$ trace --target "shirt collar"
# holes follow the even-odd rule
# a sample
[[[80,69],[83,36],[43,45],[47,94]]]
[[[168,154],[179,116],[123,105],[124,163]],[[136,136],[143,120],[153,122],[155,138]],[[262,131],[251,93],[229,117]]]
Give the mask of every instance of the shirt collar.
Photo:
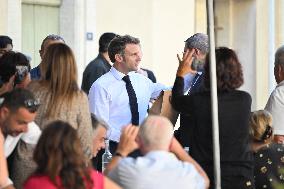
[[[284,86],[284,80],[282,81],[278,84],[277,84],[276,88],[282,86]]]
[[[126,75],[116,69],[112,66],[110,70],[110,71],[114,77],[118,80],[122,80],[122,78]]]
[[[154,150],[156,151],[151,151],[146,154],[145,153],[145,157],[156,158],[154,159],[159,158],[157,159],[163,158],[167,158],[165,157],[171,158],[175,158],[175,155],[173,153],[166,151],[158,150]]]

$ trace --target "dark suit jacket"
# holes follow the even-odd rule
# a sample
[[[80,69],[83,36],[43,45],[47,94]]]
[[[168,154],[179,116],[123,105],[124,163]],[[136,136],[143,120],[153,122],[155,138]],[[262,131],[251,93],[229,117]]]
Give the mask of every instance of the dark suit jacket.
[[[241,188],[243,187],[234,185],[232,182],[228,182],[228,178],[242,177],[248,179],[253,179],[253,156],[249,144],[249,118],[251,110],[251,98],[249,94],[243,91],[233,90],[232,91],[218,92],[218,103],[220,146],[221,167],[222,181],[222,186],[230,185],[230,188]],[[182,77],[177,77],[172,92],[172,106],[178,111],[188,116],[188,121],[179,127],[180,135],[178,140],[184,145],[188,145],[190,153],[194,159],[198,161],[207,173],[212,183],[213,183],[213,156],[212,133],[211,102],[210,91],[205,91],[205,90],[189,95],[183,95],[183,91],[184,81]],[[236,183],[241,183],[241,180],[236,180]]]
[[[149,79],[154,83],[156,83],[156,78],[153,72],[150,70],[144,68],[140,68],[145,71],[146,71]]]
[[[81,88],[86,94],[88,94],[91,87],[94,82],[100,77],[106,73],[110,70],[111,66],[107,60],[100,54],[94,59],[94,60],[89,63],[83,73],[83,76]]]

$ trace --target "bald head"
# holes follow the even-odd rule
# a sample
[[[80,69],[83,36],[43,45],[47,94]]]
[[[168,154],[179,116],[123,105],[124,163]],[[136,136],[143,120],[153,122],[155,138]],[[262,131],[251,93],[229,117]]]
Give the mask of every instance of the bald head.
[[[173,126],[171,122],[166,118],[161,116],[148,116],[144,121],[140,127],[139,131],[138,136],[143,146],[142,147],[148,151],[155,150],[168,150],[173,136]]]

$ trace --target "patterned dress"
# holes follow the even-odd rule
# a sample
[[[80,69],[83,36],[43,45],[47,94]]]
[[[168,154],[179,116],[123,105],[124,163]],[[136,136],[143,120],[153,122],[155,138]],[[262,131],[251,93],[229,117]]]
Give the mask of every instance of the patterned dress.
[[[283,186],[279,188],[284,188],[284,144],[279,144],[273,143],[267,145],[263,147],[254,154],[255,166],[254,170],[255,180],[255,185],[257,189],[272,189],[277,188],[278,184],[279,185]]]
[[[40,86],[39,82],[33,81],[28,87],[34,94],[36,98],[40,100],[41,104],[39,108],[35,119],[35,123],[37,123],[41,130],[44,129],[47,124],[53,121],[58,120],[69,122],[77,131],[81,142],[84,153],[88,158],[92,158],[92,130],[91,119],[88,102],[88,99],[86,95],[83,91],[78,91],[78,95],[73,99],[71,106],[69,106],[65,103],[62,103],[59,111],[55,114],[56,116],[51,118],[46,116],[46,112],[50,97],[50,93],[47,89]],[[13,161],[10,174],[16,188],[21,189],[24,182],[33,171],[35,170],[36,166],[35,162],[33,160],[33,156],[34,146],[27,144],[21,140],[17,147],[12,161]]]

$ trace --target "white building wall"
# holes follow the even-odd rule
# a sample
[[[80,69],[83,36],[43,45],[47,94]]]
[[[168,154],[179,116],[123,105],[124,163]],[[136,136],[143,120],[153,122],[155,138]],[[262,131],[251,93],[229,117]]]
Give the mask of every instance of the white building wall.
[[[122,1],[110,0],[62,0],[60,8],[60,33],[66,40],[73,50],[77,60],[79,75],[79,84],[81,84],[82,73],[88,62],[95,58],[98,52],[98,39],[101,34],[105,32],[115,32],[119,34],[129,34],[140,38],[144,56],[141,65],[154,71],[157,77],[158,81],[172,86],[177,66],[176,53],[182,53],[184,44],[184,40],[196,32],[206,32],[206,1],[202,0],[180,0],[178,4],[170,0],[126,0]],[[283,0],[273,0],[275,5],[274,12],[269,7],[272,3],[268,0],[257,1],[253,0],[240,1],[238,0],[215,0],[217,21],[216,25],[217,33],[217,45],[225,45],[231,47],[236,50],[243,65],[245,82],[242,88],[250,93],[253,98],[253,109],[259,109],[263,108],[267,100],[269,93],[269,86],[276,84],[269,81],[269,68],[271,65],[271,57],[269,60],[269,46],[271,46],[269,38],[269,15],[274,14],[275,20],[275,49],[284,43],[284,16],[283,12],[284,4]],[[8,35],[13,38],[15,50],[21,50],[22,34],[21,30],[22,26],[21,21],[21,0],[0,0],[0,34],[4,35]],[[93,33],[93,40],[86,40],[86,32]]]
[[[6,35],[10,36],[13,40],[14,46],[14,50],[21,50],[21,4],[21,0],[0,0],[0,34],[2,35]]]
[[[172,85],[175,77],[175,72],[177,68],[178,64],[176,57],[176,53],[182,53],[185,39],[194,33],[194,0],[180,0],[179,3],[174,3],[170,0],[126,0],[117,2],[113,0],[96,0],[96,19],[94,23],[96,24],[96,42],[101,34],[105,32],[114,32],[122,35],[127,34],[137,37],[141,40],[143,55],[141,66],[153,70],[159,82],[164,83],[168,85]]]

